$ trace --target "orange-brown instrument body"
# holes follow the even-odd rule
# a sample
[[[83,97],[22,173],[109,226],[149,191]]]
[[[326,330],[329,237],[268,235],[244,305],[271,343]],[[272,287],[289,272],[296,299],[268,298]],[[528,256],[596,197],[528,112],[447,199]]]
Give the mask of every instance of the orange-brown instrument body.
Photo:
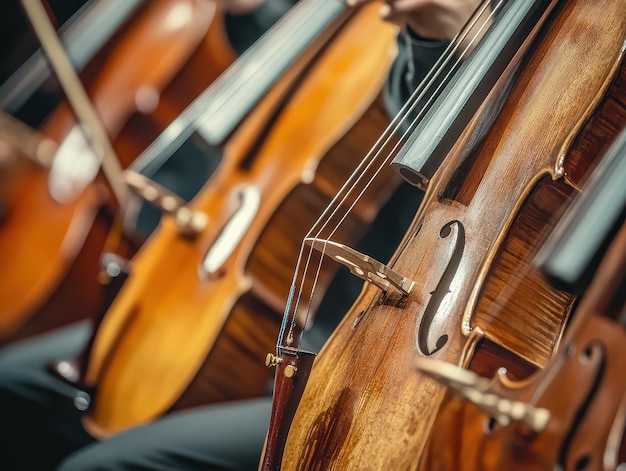
[[[437,413],[447,389],[418,371],[415,364],[416,358],[433,358],[467,368],[476,353],[486,353],[485,363],[512,360],[521,375],[534,367],[543,367],[556,349],[573,302],[573,295],[553,289],[530,264],[534,252],[553,223],[553,214],[558,213],[605,145],[623,125],[624,115],[600,117],[601,104],[606,95],[620,92],[611,87],[622,66],[622,54],[626,31],[626,4],[618,1],[566,1],[555,13],[510,90],[510,94],[487,134],[469,152],[465,145],[472,140],[468,129],[434,176],[415,219],[389,266],[417,284],[406,297],[394,289],[384,294],[369,284],[317,357],[287,440],[281,469],[365,470],[370,469],[417,469],[431,430],[437,427]],[[576,140],[586,122],[596,122],[600,130],[599,146]]]
[[[102,296],[102,289],[97,280],[100,255],[117,209],[104,180],[99,176],[61,201],[52,197],[50,191],[51,169],[20,160],[15,166],[12,191],[6,195],[6,210],[0,223],[0,270],[4,274],[0,290],[0,343],[5,343],[70,321],[95,315]],[[147,3],[111,40],[83,72],[88,93],[120,157],[120,166],[127,167],[139,153],[192,99],[230,64],[235,56],[225,38],[215,2],[189,0],[161,0]],[[60,144],[76,131],[76,119],[66,101],[54,111],[41,129],[42,133]],[[76,154],[73,169],[94,154],[87,147],[69,151]],[[55,157],[55,161],[63,157],[68,151],[62,150]]]
[[[262,364],[266,354],[274,345],[302,238],[388,123],[379,95],[395,52],[396,28],[381,21],[374,6],[353,13],[312,61],[303,54],[225,143],[223,162],[189,206],[208,215],[208,227],[192,238],[181,237],[173,220],[167,218],[134,259],[132,273],[102,321],[91,355],[85,380],[98,391],[84,422],[92,433],[106,435],[155,418],[168,411],[193,405],[257,396],[264,392],[272,372]],[[360,238],[399,180],[391,171],[360,203],[347,223],[349,240]],[[320,286],[327,286],[333,271],[320,274]],[[232,222],[240,217],[247,222],[235,230]],[[309,64],[306,73],[293,74],[293,70],[302,70],[303,61]],[[204,261],[225,256],[220,263]]]
[[[435,430],[424,457],[424,470],[520,470],[545,471],[557,469],[570,470],[615,470],[626,461],[623,438],[626,422],[626,377],[623,372],[626,362],[626,334],[622,319],[626,305],[626,225],[622,225],[578,307],[558,352],[545,368],[523,381],[513,382],[506,378],[495,378],[490,391],[507,400],[518,401],[549,412],[549,418],[543,430],[535,431],[524,423],[515,421],[505,426],[499,424],[486,413],[467,401],[451,398],[441,410]]]

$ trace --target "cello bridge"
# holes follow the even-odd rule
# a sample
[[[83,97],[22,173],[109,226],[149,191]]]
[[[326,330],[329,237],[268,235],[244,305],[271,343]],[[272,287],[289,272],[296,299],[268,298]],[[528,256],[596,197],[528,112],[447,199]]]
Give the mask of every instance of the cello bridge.
[[[410,293],[416,282],[405,277],[396,272],[382,263],[345,245],[328,240],[313,238],[306,238],[304,242],[320,252],[329,256],[348,268],[352,274],[364,280],[373,284],[385,292],[387,292],[392,285],[399,290],[405,296]]]

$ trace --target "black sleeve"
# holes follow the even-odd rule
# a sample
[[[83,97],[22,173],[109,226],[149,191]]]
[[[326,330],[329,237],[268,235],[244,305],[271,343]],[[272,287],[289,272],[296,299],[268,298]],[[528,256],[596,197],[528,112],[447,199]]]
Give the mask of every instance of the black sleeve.
[[[387,111],[392,118],[397,115],[401,108],[445,50],[450,41],[429,40],[420,38],[410,30],[406,32],[401,32],[398,37],[398,54],[392,66],[386,83],[383,90],[383,95]]]

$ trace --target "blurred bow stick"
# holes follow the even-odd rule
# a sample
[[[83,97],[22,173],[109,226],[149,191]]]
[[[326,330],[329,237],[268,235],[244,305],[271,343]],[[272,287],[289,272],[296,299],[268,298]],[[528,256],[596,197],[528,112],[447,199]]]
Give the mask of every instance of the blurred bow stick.
[[[106,132],[77,74],[74,70],[57,34],[45,8],[40,0],[21,0],[22,5],[48,59],[80,123],[83,130],[95,153],[99,157],[102,169],[122,212],[126,207],[130,193],[122,177],[122,168]]]

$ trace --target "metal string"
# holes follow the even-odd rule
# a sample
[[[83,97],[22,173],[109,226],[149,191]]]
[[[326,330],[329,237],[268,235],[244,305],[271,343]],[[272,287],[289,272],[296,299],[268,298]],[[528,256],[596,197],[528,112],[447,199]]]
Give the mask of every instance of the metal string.
[[[461,43],[474,29],[477,23],[483,16],[490,4],[489,0],[485,0],[470,19],[464,28],[455,37],[435,64],[364,158],[357,168],[336,195],[305,237],[309,238],[317,226],[321,224],[316,234],[316,239],[341,208],[348,197],[365,176],[392,138],[407,121],[411,120],[400,139],[393,147],[360,192],[325,240],[329,240],[345,219],[375,178],[389,161],[403,141],[414,129],[431,105],[440,90],[444,87],[481,34],[483,30],[502,5],[503,0],[497,4],[460,54]],[[311,246],[304,266],[297,297],[294,305],[293,298],[306,245],[303,239],[291,287],[278,340],[278,345],[285,341],[284,336],[288,317],[292,319],[287,339],[289,345],[293,340],[293,334],[297,321],[297,316],[306,278],[314,249]],[[317,284],[326,247],[326,242],[321,252],[321,258],[316,270],[303,325],[307,325],[313,298]],[[438,80],[439,84],[414,119],[409,116]],[[440,79],[456,54],[457,59],[450,70]],[[293,317],[289,314],[293,304]],[[304,330],[300,335],[300,344]]]

